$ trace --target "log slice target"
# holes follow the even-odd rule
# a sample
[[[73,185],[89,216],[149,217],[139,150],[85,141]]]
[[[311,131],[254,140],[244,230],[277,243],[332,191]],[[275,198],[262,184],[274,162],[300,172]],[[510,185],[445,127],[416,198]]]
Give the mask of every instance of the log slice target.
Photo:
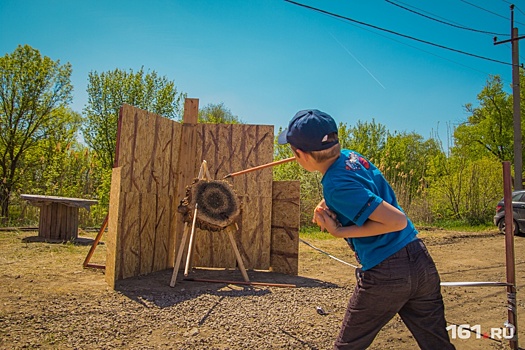
[[[238,198],[230,184],[228,182],[219,180],[203,180],[195,179],[192,185],[186,187],[186,196],[181,202],[177,210],[184,215],[184,222],[192,222],[195,207],[197,204],[197,215],[196,222],[200,228],[215,231],[219,231],[235,222],[240,213],[240,204]]]

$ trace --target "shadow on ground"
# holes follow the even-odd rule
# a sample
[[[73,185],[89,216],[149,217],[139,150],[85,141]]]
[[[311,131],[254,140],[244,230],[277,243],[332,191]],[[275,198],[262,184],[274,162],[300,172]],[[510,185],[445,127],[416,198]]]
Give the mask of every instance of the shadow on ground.
[[[256,285],[246,285],[239,270],[224,270],[216,269],[212,270],[196,269],[185,278],[182,272],[179,272],[175,287],[170,287],[173,269],[169,269],[145,275],[118,281],[115,287],[116,290],[129,298],[145,306],[169,307],[190,299],[194,299],[204,294],[210,294],[227,297],[259,296],[271,293],[273,288],[341,288],[337,284],[299,276],[292,276],[273,272],[259,271],[248,271],[249,280],[258,284]],[[207,282],[195,281],[190,279],[199,279],[213,280],[213,282]],[[232,282],[239,281],[239,284]],[[224,282],[214,282],[219,280]]]

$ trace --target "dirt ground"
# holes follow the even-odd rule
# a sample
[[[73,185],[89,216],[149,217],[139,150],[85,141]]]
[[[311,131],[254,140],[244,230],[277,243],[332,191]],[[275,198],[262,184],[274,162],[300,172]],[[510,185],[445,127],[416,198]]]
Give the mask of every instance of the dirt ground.
[[[107,287],[102,270],[81,268],[90,247],[90,239],[97,233],[81,232],[88,244],[58,244],[25,241],[37,233],[30,231],[0,231],[0,349],[40,348],[45,349],[249,349],[329,349],[336,335],[355,282],[354,269],[302,243],[299,252],[299,276],[288,276],[265,272],[249,271],[251,281],[295,284],[296,288],[257,287],[181,281],[173,288],[169,287],[172,271],[168,270],[146,276],[123,281],[115,291]],[[438,267],[443,282],[466,281],[506,281],[504,236],[495,229],[487,232],[454,232],[439,230],[421,231],[420,236],[427,245]],[[457,349],[509,349],[509,341],[497,339],[507,317],[507,297],[505,287],[444,287],[443,291],[449,332]],[[377,336],[370,349],[417,349],[417,344],[397,316]],[[524,296],[520,290],[525,282],[525,237],[515,237],[518,325],[524,327],[518,331],[519,340],[525,344],[525,324]],[[305,236],[304,240],[345,262],[356,264],[345,242],[337,239],[311,239]],[[211,271],[198,269],[191,274],[198,278],[224,278],[242,280],[238,271]],[[105,246],[99,244],[91,263],[105,264]],[[456,325],[469,325],[483,334],[458,330]],[[322,307],[328,315],[316,313],[316,306]],[[262,317],[257,311],[262,309],[266,311]],[[271,325],[282,321],[277,329]]]

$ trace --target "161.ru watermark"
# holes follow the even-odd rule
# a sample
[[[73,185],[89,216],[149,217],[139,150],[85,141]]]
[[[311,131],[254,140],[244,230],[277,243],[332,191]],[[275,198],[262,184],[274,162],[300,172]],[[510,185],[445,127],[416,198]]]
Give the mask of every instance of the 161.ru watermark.
[[[509,324],[505,324],[505,328],[490,328],[490,332],[483,332],[480,325],[472,325],[467,324],[457,325],[453,324],[446,327],[448,332],[449,330],[451,339],[468,339],[474,336],[475,338],[480,339],[484,338],[499,339],[499,340],[503,339],[510,340],[514,338],[515,334],[515,327]]]

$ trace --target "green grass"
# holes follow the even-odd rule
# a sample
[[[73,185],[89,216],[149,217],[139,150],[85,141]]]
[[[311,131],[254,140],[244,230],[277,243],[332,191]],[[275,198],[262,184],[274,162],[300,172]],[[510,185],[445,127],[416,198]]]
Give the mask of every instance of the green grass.
[[[327,232],[321,232],[318,226],[307,226],[305,227],[301,227],[299,233],[300,238],[307,238],[314,239],[323,240],[338,239],[331,235]]]
[[[489,223],[481,224],[470,224],[463,221],[455,220],[444,220],[431,225],[425,224],[419,225],[415,223],[416,228],[420,230],[427,229],[436,229],[466,232],[478,232],[497,231],[497,227],[494,225]],[[309,238],[321,240],[337,239],[326,232],[321,232],[318,226],[304,226],[300,228],[299,234],[301,238]]]
[[[473,224],[460,220],[442,220],[444,221],[439,221],[432,224],[431,227],[434,228],[450,230],[468,232],[481,232],[497,230],[496,226],[491,223],[481,223]],[[416,227],[418,226],[416,223]]]

